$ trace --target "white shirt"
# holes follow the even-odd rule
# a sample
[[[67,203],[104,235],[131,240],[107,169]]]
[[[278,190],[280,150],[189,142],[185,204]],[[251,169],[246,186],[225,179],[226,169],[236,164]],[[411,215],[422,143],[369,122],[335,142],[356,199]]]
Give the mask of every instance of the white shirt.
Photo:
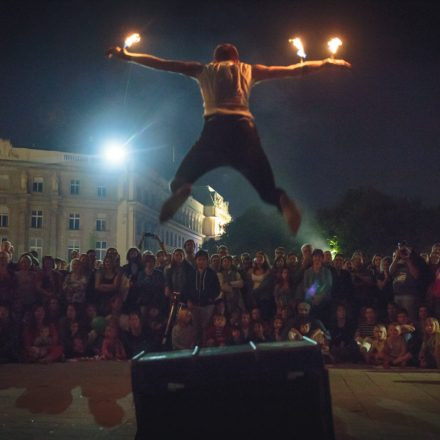
[[[252,66],[246,63],[228,61],[214,62],[205,65],[197,80],[199,84],[204,104],[204,117],[216,114],[237,114],[252,118],[253,117],[249,109],[249,101],[250,91],[254,82],[252,78]]]

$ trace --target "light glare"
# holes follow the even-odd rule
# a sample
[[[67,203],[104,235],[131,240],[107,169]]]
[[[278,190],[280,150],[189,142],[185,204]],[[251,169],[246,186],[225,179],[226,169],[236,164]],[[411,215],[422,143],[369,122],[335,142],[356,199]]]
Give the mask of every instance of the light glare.
[[[110,142],[105,148],[104,152],[104,156],[107,162],[114,165],[120,165],[124,163],[126,159],[126,151],[125,146],[121,144],[116,142]]]

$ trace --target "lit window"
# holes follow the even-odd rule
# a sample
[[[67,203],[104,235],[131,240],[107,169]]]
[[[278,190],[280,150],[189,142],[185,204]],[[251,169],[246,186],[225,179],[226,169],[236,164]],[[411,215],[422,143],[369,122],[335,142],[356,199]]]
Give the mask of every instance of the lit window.
[[[97,189],[97,196],[101,198],[105,198],[106,196],[106,187],[104,186],[98,186]]]
[[[96,253],[96,259],[103,261],[107,250],[107,242],[105,241],[98,241],[97,240],[95,249]]]
[[[68,261],[71,261],[73,252],[79,252],[80,250],[79,241],[77,240],[70,240],[68,243],[68,247],[67,251],[68,257]]]
[[[41,177],[34,177],[33,180],[32,190],[33,192],[42,193],[43,191],[43,178]]]
[[[42,210],[32,210],[31,213],[31,227],[34,228],[38,229],[42,228],[43,217],[43,213]]]
[[[78,195],[80,190],[80,181],[78,180],[71,180],[70,183],[70,194],[74,195]]]
[[[106,220],[102,219],[97,219],[96,222],[96,230],[99,231],[106,231]]]
[[[79,230],[80,228],[80,214],[76,213],[71,213],[69,217],[69,229],[72,230]]]
[[[9,211],[7,207],[5,206],[0,206],[0,228],[7,228],[9,223]]]
[[[40,259],[43,255],[43,240],[40,238],[30,238],[29,243],[29,251],[36,251],[38,255],[38,256]]]

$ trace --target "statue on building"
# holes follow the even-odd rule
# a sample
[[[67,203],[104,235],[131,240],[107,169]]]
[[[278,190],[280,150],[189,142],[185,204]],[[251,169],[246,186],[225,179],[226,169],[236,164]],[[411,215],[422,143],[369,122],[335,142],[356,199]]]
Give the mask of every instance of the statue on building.
[[[52,191],[58,193],[59,193],[59,177],[55,171],[52,175]]]
[[[28,176],[26,172],[24,170],[21,174],[21,182],[20,186],[22,190],[26,191],[27,189],[28,180]]]

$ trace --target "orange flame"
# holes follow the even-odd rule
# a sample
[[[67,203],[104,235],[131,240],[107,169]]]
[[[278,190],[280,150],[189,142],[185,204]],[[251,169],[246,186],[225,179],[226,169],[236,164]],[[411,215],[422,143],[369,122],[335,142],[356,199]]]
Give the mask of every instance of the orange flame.
[[[342,42],[339,38],[335,37],[337,38],[333,38],[327,43],[330,51],[333,54],[331,55],[335,55],[338,49],[342,44]]]
[[[131,47],[132,45],[137,43],[140,42],[140,35],[137,33],[133,33],[135,34],[132,34],[126,38],[124,43],[124,47],[127,48]]]
[[[300,38],[291,38],[293,39],[289,39],[289,43],[291,43],[297,50],[297,54],[301,59],[306,58],[306,53],[304,52],[304,48]]]

